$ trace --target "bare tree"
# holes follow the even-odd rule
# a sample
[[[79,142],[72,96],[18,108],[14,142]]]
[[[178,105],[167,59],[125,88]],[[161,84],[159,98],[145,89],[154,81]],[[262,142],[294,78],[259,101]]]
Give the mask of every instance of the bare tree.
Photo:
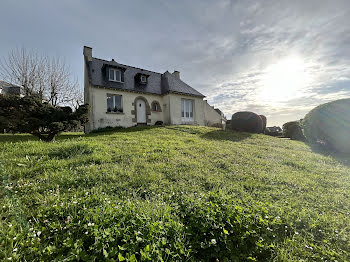
[[[39,95],[41,99],[46,101],[54,106],[59,106],[68,105],[76,109],[83,102],[82,93],[77,80],[73,78],[69,68],[62,59],[39,55],[38,53],[21,48],[22,49],[15,49],[9,53],[7,58],[0,60],[0,74],[3,79],[14,84],[21,86],[25,95]]]

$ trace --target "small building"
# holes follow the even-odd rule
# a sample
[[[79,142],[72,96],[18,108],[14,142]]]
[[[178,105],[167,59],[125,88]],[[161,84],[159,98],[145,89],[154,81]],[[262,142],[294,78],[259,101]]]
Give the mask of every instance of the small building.
[[[274,133],[278,133],[282,132],[282,129],[278,126],[274,126],[272,127],[265,127],[267,128],[269,132]]]
[[[21,95],[21,87],[17,86],[7,82],[3,81],[0,80],[0,95]]]
[[[92,54],[92,48],[84,46],[83,52],[84,58],[84,102],[90,105],[89,118],[89,122],[86,126],[85,131],[90,132],[97,129],[107,127],[129,127],[137,125],[153,125],[157,124],[176,125],[188,124],[192,125],[211,126],[225,126],[226,119],[219,109],[218,111],[211,107],[204,98],[205,96],[184,82],[180,77],[180,72],[176,71],[172,73],[168,72],[160,73],[118,63],[113,59],[109,61],[93,57]]]

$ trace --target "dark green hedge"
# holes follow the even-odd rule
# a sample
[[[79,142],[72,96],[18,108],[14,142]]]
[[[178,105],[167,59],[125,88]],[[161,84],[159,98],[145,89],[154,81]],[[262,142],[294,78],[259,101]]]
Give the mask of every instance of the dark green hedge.
[[[292,121],[284,124],[282,128],[283,130],[283,136],[291,139],[294,140],[304,141],[305,140],[305,136],[303,134],[302,129],[299,122],[297,121]]]
[[[333,150],[340,152],[350,152],[350,99],[343,99],[321,105],[315,108],[308,113],[305,118],[303,122],[304,130],[305,135],[308,140],[313,143],[320,143]]]

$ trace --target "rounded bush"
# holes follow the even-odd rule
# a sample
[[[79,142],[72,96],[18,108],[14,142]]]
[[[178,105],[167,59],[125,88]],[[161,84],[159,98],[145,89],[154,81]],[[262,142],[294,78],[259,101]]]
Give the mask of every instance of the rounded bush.
[[[259,115],[263,122],[263,130],[265,134],[265,130],[267,125],[267,120],[266,116],[262,115]]]
[[[244,111],[246,112],[238,112],[232,115],[231,124],[231,126],[232,130],[237,131],[243,132],[258,133],[263,133],[263,121],[260,116],[252,112]]]
[[[294,140],[304,141],[305,139],[302,129],[299,122],[297,121],[292,121],[284,124],[282,128],[283,128],[283,136],[291,139]]]
[[[321,105],[315,108],[308,113],[305,118],[303,123],[305,135],[308,141],[315,143],[320,143],[331,149],[339,152],[348,153],[350,152],[350,99],[343,99]]]

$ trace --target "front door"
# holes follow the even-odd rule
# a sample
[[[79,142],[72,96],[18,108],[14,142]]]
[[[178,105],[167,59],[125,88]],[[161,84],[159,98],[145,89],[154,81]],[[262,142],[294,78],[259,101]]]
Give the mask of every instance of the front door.
[[[146,105],[144,100],[139,99],[136,101],[137,113],[137,123],[147,124],[146,123]]]

